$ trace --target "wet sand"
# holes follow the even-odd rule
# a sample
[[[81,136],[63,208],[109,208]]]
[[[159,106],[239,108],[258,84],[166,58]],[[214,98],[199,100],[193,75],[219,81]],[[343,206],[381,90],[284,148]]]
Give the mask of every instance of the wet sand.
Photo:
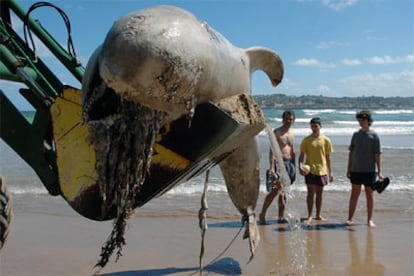
[[[286,224],[278,224],[272,218],[273,207],[268,215],[268,225],[260,226],[261,240],[256,256],[248,263],[250,255],[247,241],[242,239],[243,230],[239,233],[241,223],[237,217],[221,218],[208,218],[208,227],[205,238],[204,275],[414,275],[414,220],[410,212],[397,213],[376,211],[375,216],[378,227],[370,228],[360,221],[351,227],[346,226],[342,220],[344,214],[328,213],[329,221],[321,223],[316,222],[310,227],[301,226],[293,230]],[[94,266],[99,256],[101,246],[108,236],[112,228],[111,222],[96,222],[85,219],[73,212],[63,200],[55,199],[51,207],[37,206],[35,202],[26,201],[22,204],[15,204],[15,217],[10,237],[0,255],[0,275],[4,276],[91,275],[95,272]],[[139,275],[199,275],[200,233],[196,212],[190,212],[186,215],[166,212],[162,213],[147,212],[143,211],[129,221],[126,236],[126,244],[118,261],[112,256],[107,265],[101,270],[100,275],[122,276]],[[362,217],[366,214],[362,210],[358,217]]]

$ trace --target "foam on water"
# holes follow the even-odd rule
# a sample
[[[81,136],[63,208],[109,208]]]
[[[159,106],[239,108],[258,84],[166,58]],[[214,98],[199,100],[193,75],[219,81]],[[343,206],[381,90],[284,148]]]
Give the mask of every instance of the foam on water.
[[[409,127],[403,127],[397,125],[393,126],[385,127],[380,127],[376,126],[371,129],[375,130],[380,136],[399,135],[414,135],[414,125]],[[335,136],[351,136],[358,128],[352,127],[344,127],[340,128],[328,127],[322,127],[321,132],[326,135]],[[296,136],[303,136],[308,135],[312,132],[309,127],[297,127],[292,130]],[[267,136],[266,131],[259,132],[259,136]]]
[[[413,110],[407,110],[403,109],[401,110],[376,110],[372,113],[377,114],[413,114]]]
[[[48,193],[48,191],[43,187],[35,187],[31,186],[23,187],[16,185],[8,185],[9,189],[9,190],[12,194],[19,195],[23,195],[27,194],[34,195],[47,195]]]

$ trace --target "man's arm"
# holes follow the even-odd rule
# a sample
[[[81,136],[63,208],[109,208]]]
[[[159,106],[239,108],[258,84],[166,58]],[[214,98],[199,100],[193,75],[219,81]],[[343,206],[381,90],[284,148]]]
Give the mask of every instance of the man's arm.
[[[274,166],[275,168],[274,160],[274,156],[273,151],[270,147],[269,152],[269,170],[274,173]]]
[[[378,176],[379,180],[382,180],[383,179],[382,170],[381,155],[382,154],[379,153],[375,154],[375,159],[377,166],[378,172]]]
[[[329,181],[332,182],[333,182],[334,177],[333,176],[333,172],[331,167],[331,163],[330,154],[327,154],[326,157],[327,166],[329,173]]]
[[[349,151],[348,157],[347,168],[346,176],[349,178],[350,178],[350,171],[352,163],[352,151]]]
[[[299,156],[298,163],[299,173],[304,176],[305,174],[304,170],[303,169],[304,152],[301,151]]]
[[[295,144],[295,137],[293,133],[292,132],[291,140],[292,138],[291,143],[291,155],[292,159],[291,160],[295,166],[296,168],[296,159]]]
[[[272,149],[270,147],[269,154],[269,171],[273,173],[276,171],[274,171],[275,167],[275,157]],[[279,146],[279,136],[276,128],[273,132],[274,135]]]

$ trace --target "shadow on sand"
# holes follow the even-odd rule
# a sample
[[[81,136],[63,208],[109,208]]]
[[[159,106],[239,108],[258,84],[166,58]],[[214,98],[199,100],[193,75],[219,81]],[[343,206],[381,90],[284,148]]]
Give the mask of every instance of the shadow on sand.
[[[222,222],[212,223],[208,223],[208,227],[211,228],[239,228],[243,227],[243,225],[241,221],[231,221],[227,222]]]
[[[300,225],[302,230],[308,230],[306,231],[315,230],[320,231],[333,230],[354,231],[356,230],[352,228],[365,224],[354,224],[350,226],[345,223],[335,222],[315,222],[310,225],[303,223],[306,219],[301,217],[301,223]],[[232,221],[228,222],[209,223],[208,228],[239,228],[244,227],[240,221]],[[288,232],[292,230],[288,223],[281,223],[276,220],[267,220],[265,226],[273,225],[277,225],[280,227],[275,228],[275,231],[282,232]]]
[[[342,231],[355,231],[354,227],[359,225],[355,224],[351,226],[350,226],[345,223],[335,223],[320,222],[309,225],[302,223],[300,224],[301,230],[310,231],[325,231],[329,230]],[[276,232],[288,232],[292,231],[292,229],[289,225],[285,224],[287,225],[276,228],[275,229]]]
[[[150,269],[130,271],[112,272],[114,273],[101,274],[99,275],[106,276],[131,276],[146,275],[150,276],[154,275],[172,275],[178,273],[183,273],[188,272],[188,275],[199,275],[199,267],[180,268],[170,267],[168,268]],[[214,273],[222,275],[242,275],[240,264],[232,258],[222,258],[213,263],[208,265],[203,268],[203,273]]]

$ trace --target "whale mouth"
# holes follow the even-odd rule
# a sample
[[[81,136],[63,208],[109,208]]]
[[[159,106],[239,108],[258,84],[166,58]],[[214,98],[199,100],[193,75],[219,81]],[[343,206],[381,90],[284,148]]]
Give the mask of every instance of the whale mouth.
[[[86,123],[89,130],[89,135],[88,139],[95,149],[96,161],[96,168],[101,196],[103,200],[101,214],[114,213],[110,209],[123,210],[131,210],[136,206],[134,195],[140,191],[147,175],[151,161],[152,151],[155,139],[163,123],[166,116],[165,112],[155,110],[134,102],[129,101],[122,99],[110,91],[105,93],[94,102],[88,110],[86,115],[87,119]]]

